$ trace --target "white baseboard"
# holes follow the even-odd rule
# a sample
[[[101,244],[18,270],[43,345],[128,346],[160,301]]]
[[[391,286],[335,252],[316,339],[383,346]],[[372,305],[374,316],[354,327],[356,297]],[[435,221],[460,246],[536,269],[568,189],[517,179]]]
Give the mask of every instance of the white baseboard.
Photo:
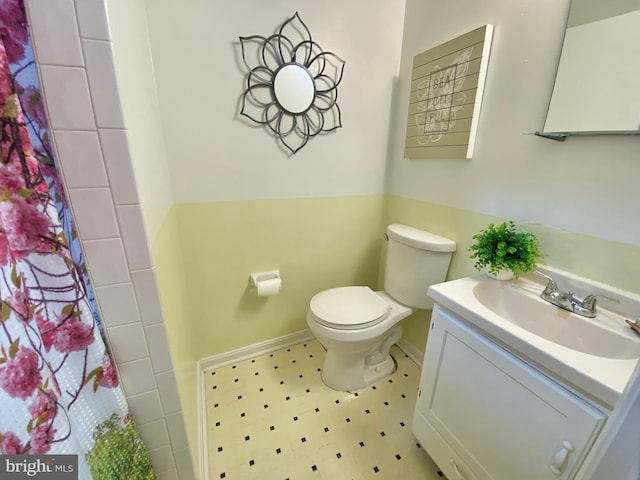
[[[424,353],[412,344],[408,342],[403,338],[396,345],[405,352],[413,362],[414,361],[421,369],[423,364],[424,358]]]
[[[268,353],[309,340],[313,339],[313,335],[309,329],[305,329],[297,332],[258,343],[223,353],[203,358],[198,363],[199,371],[204,372],[210,371],[218,368]]]
[[[197,387],[198,405],[197,418],[199,434],[199,443],[198,447],[200,480],[209,480],[208,438],[207,434],[208,428],[205,415],[205,396],[204,373],[211,371],[218,368],[252,358],[313,339],[313,336],[309,328],[298,332],[244,347],[224,353],[203,358],[197,362]]]

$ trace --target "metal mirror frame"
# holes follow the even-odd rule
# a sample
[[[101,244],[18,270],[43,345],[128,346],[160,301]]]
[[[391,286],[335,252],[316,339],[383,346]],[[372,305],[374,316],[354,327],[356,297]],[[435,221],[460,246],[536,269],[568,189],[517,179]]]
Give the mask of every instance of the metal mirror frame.
[[[293,155],[307,144],[308,140],[324,132],[330,132],[342,127],[340,109],[337,103],[337,88],[342,79],[345,62],[332,52],[325,52],[311,37],[310,31],[297,13],[286,20],[275,34],[267,37],[256,35],[239,37],[242,50],[242,60],[247,72],[245,79],[245,88],[242,94],[240,114],[260,125],[267,127]],[[292,65],[300,68],[298,75],[303,79],[302,88],[289,78],[276,90],[275,86],[277,75],[287,69],[291,72]],[[309,75],[314,90],[310,99],[309,85],[305,75]]]

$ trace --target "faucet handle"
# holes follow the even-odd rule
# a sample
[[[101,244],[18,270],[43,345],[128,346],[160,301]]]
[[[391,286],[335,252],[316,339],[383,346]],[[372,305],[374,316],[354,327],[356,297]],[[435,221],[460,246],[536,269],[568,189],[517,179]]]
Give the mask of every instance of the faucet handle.
[[[582,302],[584,306],[589,308],[595,310],[596,302],[596,298],[604,298],[612,302],[620,304],[620,300],[618,298],[612,297],[606,295],[598,294],[590,294],[585,297]]]
[[[596,295],[589,295],[584,298],[582,302],[581,301],[583,308],[584,308],[590,311],[595,311],[596,305]]]
[[[611,297],[605,295],[595,294],[590,294],[585,297],[582,301],[577,300],[574,302],[572,302],[574,312],[586,317],[593,318],[596,316],[596,298],[599,297],[605,298],[613,302],[620,303],[619,299]]]
[[[547,295],[558,290],[558,286],[556,282],[553,278],[546,274],[537,270],[533,272],[547,279],[548,281],[547,285],[542,293]]]

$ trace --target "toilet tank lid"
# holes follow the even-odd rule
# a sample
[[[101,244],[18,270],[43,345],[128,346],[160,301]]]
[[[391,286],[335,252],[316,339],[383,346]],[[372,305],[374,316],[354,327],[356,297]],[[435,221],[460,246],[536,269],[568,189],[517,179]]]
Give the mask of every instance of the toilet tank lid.
[[[392,224],[387,227],[387,233],[389,237],[401,243],[416,248],[436,252],[452,252],[456,250],[456,243],[450,239],[405,225],[399,224]]]

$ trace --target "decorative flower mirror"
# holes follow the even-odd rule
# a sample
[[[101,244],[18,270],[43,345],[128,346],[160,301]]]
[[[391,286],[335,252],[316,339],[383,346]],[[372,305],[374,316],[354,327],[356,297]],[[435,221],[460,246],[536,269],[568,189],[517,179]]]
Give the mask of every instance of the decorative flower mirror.
[[[321,47],[311,39],[310,31],[297,13],[285,21],[277,33],[267,37],[258,36],[240,37],[243,62],[247,69],[246,88],[242,94],[240,114],[259,124],[266,126],[280,141],[284,146],[294,154],[307,144],[308,140],[323,132],[329,132],[341,127],[341,116],[337,101],[337,87],[341,80],[345,62],[333,53],[322,51]]]

